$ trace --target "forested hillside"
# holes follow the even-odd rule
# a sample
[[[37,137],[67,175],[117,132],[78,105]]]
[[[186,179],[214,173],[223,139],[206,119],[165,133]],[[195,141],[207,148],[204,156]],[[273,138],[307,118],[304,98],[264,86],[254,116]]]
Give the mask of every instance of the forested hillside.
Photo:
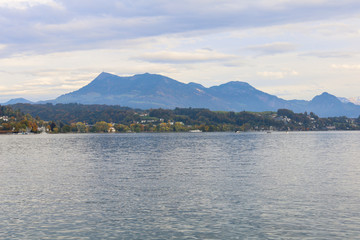
[[[9,133],[30,132],[36,133],[39,131],[38,127],[39,123],[41,126],[43,123],[40,119],[36,119],[34,118],[29,114],[24,115],[20,110],[14,110],[10,107],[6,106],[0,106],[0,133]]]
[[[10,106],[19,111],[30,114],[33,116],[37,116],[41,119],[48,121],[60,121],[66,124],[77,122],[85,122],[90,124],[94,124],[99,121],[115,122],[130,123],[139,118],[137,113],[142,111],[119,106],[97,105],[68,104],[55,104],[57,105],[49,104],[16,104]]]
[[[359,130],[360,118],[354,119],[343,117],[319,118],[315,113],[294,113],[293,111],[285,109],[280,109],[276,112],[233,112],[211,111],[207,109],[199,108],[176,108],[172,110],[166,109],[155,109],[143,110],[126,108],[118,106],[98,105],[64,104],[17,104],[11,106],[17,110],[35,116],[48,122],[50,130],[56,129],[60,132],[107,132],[113,127],[116,132],[155,132],[186,131],[197,129],[204,131],[255,131],[274,130],[285,131],[334,130]],[[82,130],[78,130],[80,126]]]

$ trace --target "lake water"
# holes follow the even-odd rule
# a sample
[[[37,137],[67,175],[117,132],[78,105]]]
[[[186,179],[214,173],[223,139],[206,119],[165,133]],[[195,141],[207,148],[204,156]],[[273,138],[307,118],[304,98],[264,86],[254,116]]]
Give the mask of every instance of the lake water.
[[[208,133],[128,134],[0,135],[0,239],[7,239],[242,239],[246,238],[265,239],[360,239],[360,132],[305,132],[275,133]]]

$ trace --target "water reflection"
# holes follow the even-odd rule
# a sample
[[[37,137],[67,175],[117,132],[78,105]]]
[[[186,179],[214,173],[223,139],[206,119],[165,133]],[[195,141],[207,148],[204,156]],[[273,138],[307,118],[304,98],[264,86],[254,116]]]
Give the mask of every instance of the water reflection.
[[[0,180],[2,184],[0,206],[3,213],[0,217],[0,237],[13,238],[99,238],[148,239],[186,238],[205,239],[284,238],[356,238],[360,233],[357,227],[359,216],[359,177],[358,151],[360,144],[360,134],[356,132],[320,133],[276,133],[270,134],[256,133],[234,134],[230,133],[192,134],[107,134],[14,136],[0,136],[1,163]]]

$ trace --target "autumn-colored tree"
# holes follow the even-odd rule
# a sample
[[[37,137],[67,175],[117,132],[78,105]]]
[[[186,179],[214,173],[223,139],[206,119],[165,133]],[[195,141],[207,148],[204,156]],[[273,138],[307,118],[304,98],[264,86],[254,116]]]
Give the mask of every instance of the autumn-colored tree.
[[[136,123],[134,123],[130,125],[130,130],[133,132],[143,132],[144,130],[144,125]]]
[[[162,132],[168,132],[170,129],[168,124],[166,123],[160,123],[159,131]]]
[[[179,132],[189,131],[188,130],[188,128],[184,126],[185,125],[181,122],[175,122],[174,127],[174,131]]]
[[[131,129],[129,127],[123,124],[115,124],[114,127],[116,130],[116,131],[121,132],[127,132]]]
[[[110,127],[110,125],[104,121],[100,121],[102,122],[97,122],[94,127],[95,127],[96,132],[108,132],[108,131]]]
[[[37,126],[36,122],[33,122],[31,125],[31,132],[36,133],[38,132],[38,124]]]
[[[81,122],[77,122],[76,124],[77,132],[82,133],[86,133],[87,131],[87,129],[85,124]]]

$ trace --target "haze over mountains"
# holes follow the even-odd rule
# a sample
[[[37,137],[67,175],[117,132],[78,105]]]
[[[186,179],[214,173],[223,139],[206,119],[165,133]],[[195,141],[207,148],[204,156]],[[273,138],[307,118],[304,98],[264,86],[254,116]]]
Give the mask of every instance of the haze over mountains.
[[[343,102],[333,95],[326,93],[316,96],[311,101],[299,100],[285,100],[258,90],[245,82],[229,82],[221,85],[208,88],[196,83],[191,83],[185,84],[161,75],[145,73],[128,77],[122,77],[103,72],[90,83],[76,91],[62,95],[55,99],[47,102],[56,103],[104,104],[111,105],[119,105],[134,108],[146,109],[153,108],[167,108],[171,109],[179,107],[207,108],[211,110],[234,111],[253,111],[257,112],[264,111],[275,111],[282,108],[290,109],[296,112],[313,112],[322,117],[338,116],[357,117],[360,115],[360,106],[354,104],[350,102]],[[7,104],[13,104],[21,101],[18,99]]]
[[[349,102],[353,103],[357,105],[360,105],[360,97],[356,97],[348,98],[339,97],[339,100],[344,103],[349,103]]]
[[[10,105],[20,103],[33,103],[33,102],[24,98],[14,98],[16,99],[12,99],[2,104],[3,105]]]

